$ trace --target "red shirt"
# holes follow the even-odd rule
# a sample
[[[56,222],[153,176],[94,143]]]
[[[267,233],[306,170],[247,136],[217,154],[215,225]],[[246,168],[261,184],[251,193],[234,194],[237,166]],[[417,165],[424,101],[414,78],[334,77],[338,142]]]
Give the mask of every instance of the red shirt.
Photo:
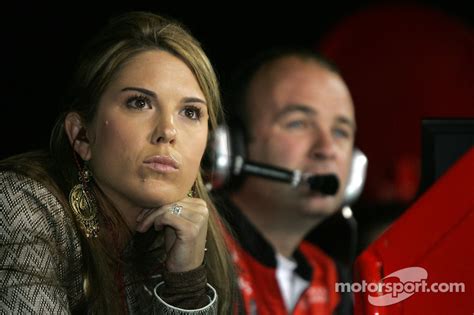
[[[244,302],[246,313],[250,315],[256,314],[261,315],[288,315],[279,287],[276,277],[276,266],[265,265],[247,252],[233,239],[229,237],[228,242],[233,258],[237,266],[239,286]],[[312,271],[310,282],[308,287],[300,297],[292,313],[291,314],[298,315],[309,314],[328,315],[333,313],[339,302],[339,296],[334,290],[338,277],[336,267],[331,259],[315,246],[307,242],[303,242],[300,246],[298,250],[307,261]]]
[[[251,315],[288,315],[284,300],[281,294],[276,274],[277,263],[274,249],[264,238],[247,218],[232,204],[225,205],[232,208],[222,213],[233,230],[235,237],[227,233],[226,240],[237,269],[239,286],[246,314]],[[292,259],[298,264],[294,272],[310,283],[298,300],[291,314],[296,315],[307,315],[311,314],[324,315],[329,315],[334,313],[341,299],[340,295],[335,290],[335,284],[340,281],[337,268],[333,260],[315,245],[307,241],[303,241],[294,253]]]

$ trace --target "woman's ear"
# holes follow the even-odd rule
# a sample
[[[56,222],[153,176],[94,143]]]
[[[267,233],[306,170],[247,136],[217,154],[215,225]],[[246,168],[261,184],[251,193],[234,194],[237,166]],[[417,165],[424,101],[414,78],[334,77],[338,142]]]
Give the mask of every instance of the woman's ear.
[[[86,129],[79,114],[75,112],[71,112],[66,115],[64,123],[65,131],[72,146],[74,151],[85,161],[91,160],[91,151],[89,139],[87,138],[87,134]]]

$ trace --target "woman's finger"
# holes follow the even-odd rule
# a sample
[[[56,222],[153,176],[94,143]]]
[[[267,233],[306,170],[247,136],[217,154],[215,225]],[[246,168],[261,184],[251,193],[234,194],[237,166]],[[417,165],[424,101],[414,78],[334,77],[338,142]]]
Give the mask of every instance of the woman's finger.
[[[152,210],[148,209],[144,209],[137,218],[137,222],[136,231],[143,232],[147,230],[153,225],[159,230],[163,224],[160,225],[161,220],[159,220],[160,216],[169,213],[176,216],[179,216],[189,221],[197,223],[208,217],[208,212],[206,204],[203,200],[195,198],[184,198],[184,199],[170,205],[165,205],[157,209]]]

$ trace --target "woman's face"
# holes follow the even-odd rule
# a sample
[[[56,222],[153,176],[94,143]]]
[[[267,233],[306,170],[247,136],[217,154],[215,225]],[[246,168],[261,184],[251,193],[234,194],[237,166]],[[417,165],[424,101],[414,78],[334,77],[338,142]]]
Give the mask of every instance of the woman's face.
[[[142,208],[150,208],[173,202],[186,196],[197,176],[201,160],[206,144],[208,132],[208,111],[205,98],[194,75],[184,62],[167,52],[156,50],[141,53],[125,63],[112,80],[101,97],[96,116],[87,128],[87,136],[90,142],[90,166],[96,182],[103,191],[121,211],[137,211]]]

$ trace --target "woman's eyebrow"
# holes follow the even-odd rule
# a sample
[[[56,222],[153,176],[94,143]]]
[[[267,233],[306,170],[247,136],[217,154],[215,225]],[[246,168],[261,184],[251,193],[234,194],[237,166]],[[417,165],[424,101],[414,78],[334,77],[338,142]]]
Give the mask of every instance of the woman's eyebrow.
[[[136,87],[126,87],[121,90],[122,91],[137,91],[147,95],[155,99],[157,99],[158,98],[156,93],[150,90],[144,88]],[[202,99],[197,97],[184,97],[183,99],[183,103],[201,103],[207,106],[207,102]]]
[[[186,103],[201,103],[207,106],[207,105],[206,101],[200,98],[196,97],[185,97],[184,99],[183,97],[183,102]]]
[[[157,99],[157,94],[154,92],[150,90],[144,88],[134,87],[126,87],[121,90],[122,91],[137,91],[147,95],[153,98]]]

